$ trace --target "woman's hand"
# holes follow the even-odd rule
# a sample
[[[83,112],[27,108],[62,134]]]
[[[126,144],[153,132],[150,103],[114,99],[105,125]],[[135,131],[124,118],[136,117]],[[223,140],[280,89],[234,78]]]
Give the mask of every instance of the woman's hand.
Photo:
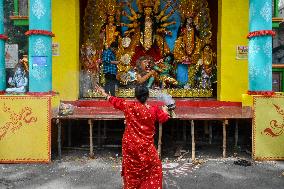
[[[97,92],[101,93],[101,95],[108,99],[109,97],[109,96],[105,91],[103,88],[96,84],[94,87]]]
[[[168,107],[165,105],[163,107],[162,105],[162,110],[169,115]]]

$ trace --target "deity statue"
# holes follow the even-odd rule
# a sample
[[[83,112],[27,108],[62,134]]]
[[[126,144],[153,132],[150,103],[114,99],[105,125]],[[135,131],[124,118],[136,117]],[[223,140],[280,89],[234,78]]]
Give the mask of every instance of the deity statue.
[[[23,65],[24,69],[26,72],[27,74],[29,71],[28,59],[28,55],[23,55],[23,57],[20,61],[21,64]]]
[[[202,51],[202,62],[204,67],[204,71],[209,75],[211,75],[213,63],[213,58],[217,56],[216,55],[213,51],[210,45],[205,45]]]
[[[128,86],[132,84],[137,78],[135,70],[134,70],[130,64],[130,58],[129,54],[123,54],[119,60],[119,63],[117,64],[118,72],[116,77],[120,83],[121,84],[125,86]]]
[[[185,64],[196,64],[197,60],[199,59],[195,59],[194,54],[198,54],[199,56],[200,46],[200,40],[198,36],[198,32],[195,25],[192,17],[190,17],[186,19],[185,24],[181,26],[179,36],[175,43],[174,54],[175,59],[179,62]]]
[[[91,92],[94,87],[93,84],[96,83],[100,83],[101,81],[99,75],[100,77],[100,69],[101,55],[101,51],[99,50],[95,50],[93,45],[89,40],[82,45],[80,50],[81,60],[80,59],[83,69],[82,68],[81,79],[81,86],[82,92],[84,96],[90,92]]]
[[[195,75],[198,68],[196,68],[198,60],[200,59],[200,55],[201,41],[198,36],[197,26],[195,25],[193,16],[188,18],[186,19],[185,24],[181,26],[180,31],[179,37],[177,39],[175,43],[174,54],[175,59],[178,63],[177,68],[177,78],[180,82],[184,84],[188,83],[192,88],[194,84],[194,75]]]
[[[18,63],[15,67],[14,69],[15,69],[13,77],[9,77],[8,82],[8,84],[11,86],[5,90],[7,91],[5,92],[10,93],[25,93],[27,90],[28,83],[28,79],[26,75],[26,73],[22,64]]]
[[[171,86],[178,86],[178,81],[173,77],[172,77],[170,73],[173,69],[173,68],[172,64],[173,60],[172,56],[169,55],[165,57],[164,61],[162,60],[158,61],[156,65],[152,68],[157,72],[158,76],[158,78],[160,85],[161,83],[162,88],[165,88]]]
[[[115,16],[115,12],[114,8],[110,8],[108,13],[107,14],[107,22],[103,27],[102,25],[101,31],[101,35],[103,35],[103,40],[104,48],[107,49],[111,46],[112,43],[117,42],[117,38],[118,38],[120,33],[116,25]]]
[[[98,73],[99,71],[99,63],[101,60],[101,51],[97,50],[95,50],[92,44],[88,41],[82,45],[80,50],[81,56],[81,62],[85,70],[87,70],[92,73]]]
[[[106,0],[99,1],[88,1],[84,21],[84,46],[82,46],[82,58],[83,70],[91,71],[98,79],[100,84],[105,87],[107,93],[114,95],[116,86],[124,88],[131,88],[138,83],[146,86],[150,88],[160,87],[165,88],[177,87],[190,88],[208,88],[214,75],[214,67],[213,63],[215,62],[211,39],[212,34],[211,31],[212,27],[207,0],[181,0],[177,1],[145,0],[126,1]],[[181,23],[179,28],[174,28],[179,21],[180,16]],[[174,47],[170,50],[167,42]],[[89,45],[91,48],[93,53],[89,53]]]
[[[200,77],[198,77],[198,79],[199,87],[205,89],[210,89],[212,85],[213,76],[214,62],[214,57],[216,57],[216,54],[214,53],[213,52],[211,45],[205,45],[201,51],[201,59],[199,62],[199,69]]]
[[[114,6],[110,6],[108,11],[107,14],[107,23],[102,27],[101,31],[101,35],[103,39],[104,48],[102,54],[103,72],[105,80],[105,88],[106,92],[111,94],[113,97],[115,94],[115,88],[117,84],[117,78],[116,80],[117,70],[117,66],[118,62],[116,59],[116,53],[118,46],[118,41],[120,37],[120,33],[119,30],[116,25],[115,15],[115,11]]]
[[[160,5],[160,1],[143,0],[145,1],[137,1],[138,9],[137,13],[129,3],[127,5],[130,13],[125,12],[124,10],[123,14],[131,23],[121,23],[121,26],[126,26],[127,29],[124,35],[128,35],[133,37],[133,42],[137,45],[135,46],[141,45],[145,51],[149,51],[155,44],[159,49],[161,55],[169,53],[170,49],[165,41],[165,35],[171,35],[171,32],[167,28],[167,27],[175,24],[175,21],[169,21],[170,16],[175,12],[174,8],[167,14],[166,12],[172,3],[169,1],[161,11],[159,9]]]
[[[211,80],[211,76],[205,71],[205,67],[203,66],[201,71],[201,75],[199,81],[199,87],[205,89],[210,89],[212,85]]]
[[[211,44],[211,29],[212,27],[209,14],[208,3],[204,1],[192,0],[181,0],[180,5],[180,11],[182,19],[182,23],[179,30],[178,37],[175,43],[174,54],[174,59],[178,62],[177,69],[177,78],[180,83],[185,84],[191,88],[195,87],[195,76],[199,70],[199,66],[202,65],[202,50],[206,44]]]

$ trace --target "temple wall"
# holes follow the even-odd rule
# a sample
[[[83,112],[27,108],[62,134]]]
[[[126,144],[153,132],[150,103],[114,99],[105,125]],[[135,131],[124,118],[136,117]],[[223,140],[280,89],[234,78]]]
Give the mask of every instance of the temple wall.
[[[249,32],[249,2],[246,0],[219,0],[218,3],[219,14],[218,15],[218,45],[217,56],[218,74],[217,72],[218,80],[218,85],[217,96],[218,100],[227,101],[242,101],[242,94],[246,93],[248,89],[248,60],[236,60],[236,49],[237,45],[241,45],[248,46],[248,40],[246,37]]]
[[[60,98],[64,100],[74,100],[78,99],[79,93],[79,34],[80,30],[79,21],[80,17],[79,12],[79,0],[57,0],[52,2],[52,32],[56,35],[53,39],[53,43],[59,43],[59,56],[53,56],[52,69],[53,79],[52,83],[53,87],[53,91],[60,92]]]

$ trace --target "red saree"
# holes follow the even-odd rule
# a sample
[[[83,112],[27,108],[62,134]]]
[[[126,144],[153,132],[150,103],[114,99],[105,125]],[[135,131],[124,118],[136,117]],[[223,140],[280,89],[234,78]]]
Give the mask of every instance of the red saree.
[[[154,145],[154,141],[153,137],[155,133],[155,122],[158,121],[162,123],[168,120],[168,115],[163,111],[156,106],[148,108],[144,105],[138,102],[127,102],[123,99],[115,97],[110,97],[109,102],[113,104],[114,108],[118,109],[124,112],[126,121],[126,127],[123,135],[122,144],[122,154],[123,158],[122,163],[122,173],[124,184],[124,189],[162,189],[162,165],[160,160],[156,149]]]

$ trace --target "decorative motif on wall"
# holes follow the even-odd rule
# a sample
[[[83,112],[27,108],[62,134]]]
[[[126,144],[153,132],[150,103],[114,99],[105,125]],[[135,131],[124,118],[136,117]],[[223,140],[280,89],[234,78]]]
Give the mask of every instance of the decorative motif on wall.
[[[260,14],[265,21],[267,22],[271,22],[272,13],[270,4],[267,2],[263,5],[263,6],[261,10],[259,11],[261,11]]]
[[[253,138],[253,158],[259,160],[268,160],[266,159],[275,160],[284,160],[284,145],[282,145],[284,141],[284,97],[280,96],[254,96],[253,101],[254,101],[253,105],[254,109],[253,116],[253,130],[252,134]],[[269,91],[266,92],[269,93]]]
[[[26,107],[22,108],[20,112],[16,112],[10,107],[4,103],[4,105],[2,109],[5,112],[10,115],[10,121],[5,123],[3,127],[2,125],[0,128],[0,141],[7,135],[10,133],[11,134],[16,133],[14,132],[21,129],[21,127],[25,127],[31,124],[32,123],[37,121],[37,117],[32,116],[33,113],[32,108],[28,107]]]
[[[260,72],[258,68],[255,67],[257,66],[250,66],[249,68],[249,72],[252,74],[249,74],[249,79],[254,79],[258,77],[256,76],[258,76]]]
[[[51,96],[43,95],[45,96],[25,95],[18,96],[12,95],[0,95],[0,147],[1,151],[0,156],[0,163],[13,163],[43,162],[47,163],[50,161],[51,151],[50,145],[51,103]]]
[[[255,17],[256,13],[256,7],[253,1],[250,1],[250,7],[249,5],[250,10],[249,21],[251,24],[251,18]]]
[[[248,58],[249,62],[249,91],[267,91],[272,90],[272,74],[268,73],[270,70],[272,57],[271,53],[272,49],[272,41],[271,36],[275,36],[275,32],[271,30],[272,24],[272,1],[266,0],[251,0],[249,9],[250,15],[250,19],[249,28],[250,32],[247,37],[249,40],[249,54]],[[250,71],[254,71],[257,70],[257,74]]]
[[[268,64],[267,65],[266,64],[262,70],[263,78],[268,79],[272,77],[272,66]]]
[[[37,38],[34,45],[32,49],[33,49],[34,53],[32,54],[39,56],[46,55],[47,51],[47,48],[45,44],[43,39],[41,38]]]
[[[42,16],[43,18],[44,14],[45,16],[46,10],[42,1],[43,0],[35,0],[35,2],[32,7],[32,12],[37,19],[41,19]]]
[[[275,108],[277,112],[282,118],[282,120],[281,121],[274,119],[270,121],[270,127],[265,128],[262,133],[263,134],[264,134],[273,138],[273,137],[277,137],[281,136],[284,132],[284,110],[279,106],[275,104],[272,105],[275,107]]]
[[[267,38],[264,47],[263,45],[263,50],[265,55],[270,58],[272,57],[272,46],[271,39],[269,38]]]
[[[263,96],[270,97],[276,94],[275,93],[274,91],[248,91],[247,94],[250,95],[259,95]]]
[[[1,70],[0,73],[0,82],[1,82],[5,83],[6,81],[6,79],[3,73],[6,73]],[[1,46],[0,49],[1,50]],[[1,52],[3,51],[0,51]]]
[[[45,68],[46,67],[40,66],[36,66],[38,67],[33,67],[33,72],[31,72],[33,78],[39,81],[47,77],[47,72]]]
[[[260,47],[257,42],[257,39],[252,39],[248,42],[250,43],[249,50],[249,56],[250,56],[252,60],[254,60],[256,55],[260,52]]]
[[[4,21],[4,16],[3,11],[1,15],[0,13],[0,23],[3,23]],[[4,10],[3,9],[3,7],[0,7],[0,9]]]

